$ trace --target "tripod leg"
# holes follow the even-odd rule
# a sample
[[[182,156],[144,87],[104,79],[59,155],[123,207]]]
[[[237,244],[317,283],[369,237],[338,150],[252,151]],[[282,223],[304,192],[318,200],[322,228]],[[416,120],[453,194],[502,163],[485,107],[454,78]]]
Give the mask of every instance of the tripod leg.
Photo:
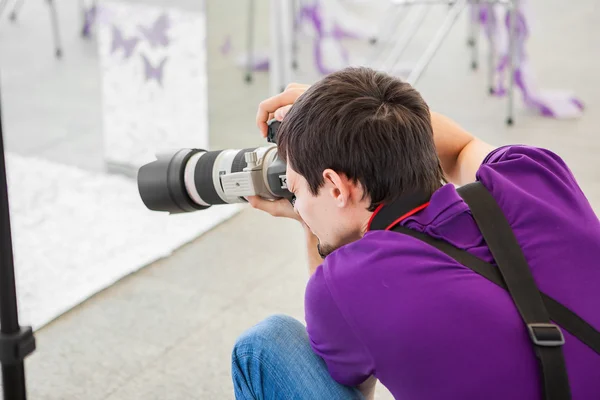
[[[50,8],[51,16],[51,20],[54,40],[55,48],[55,54],[57,58],[62,58],[62,49],[60,40],[60,36],[56,8],[53,0],[48,0],[48,4]]]
[[[252,81],[253,63],[254,41],[254,26],[255,0],[249,0],[248,21],[247,44],[247,57],[246,74],[245,79],[248,84]]]
[[[24,0],[17,0],[9,17],[12,22],[16,21],[18,14],[20,10],[24,4]]]

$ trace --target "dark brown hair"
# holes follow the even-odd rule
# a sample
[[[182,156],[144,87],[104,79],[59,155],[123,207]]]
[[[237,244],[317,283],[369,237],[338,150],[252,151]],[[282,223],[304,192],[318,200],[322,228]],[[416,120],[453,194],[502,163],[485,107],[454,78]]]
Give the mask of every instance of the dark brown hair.
[[[387,74],[366,68],[347,68],[327,76],[309,88],[294,104],[284,119],[278,133],[278,152],[288,165],[306,179],[313,195],[317,195],[320,188],[324,183],[322,171],[329,168],[360,184],[370,200],[369,210],[373,211],[379,204],[393,201],[404,194],[418,192],[430,195],[439,188],[444,180],[442,169],[434,144],[429,108],[418,92],[409,84]]]

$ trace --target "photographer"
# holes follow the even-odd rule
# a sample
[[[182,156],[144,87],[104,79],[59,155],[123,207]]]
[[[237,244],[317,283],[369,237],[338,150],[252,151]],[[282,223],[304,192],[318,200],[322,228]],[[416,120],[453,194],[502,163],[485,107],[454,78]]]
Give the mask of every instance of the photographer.
[[[237,399],[372,399],[377,379],[398,399],[483,399],[600,398],[600,355],[561,326],[565,344],[552,349],[554,367],[563,357],[569,384],[554,391],[544,386],[537,352],[510,293],[424,241],[394,231],[398,225],[448,243],[490,264],[496,263],[470,209],[453,184],[461,186],[478,180],[498,203],[524,255],[539,290],[556,300],[589,324],[588,332],[595,334],[600,326],[600,265],[600,223],[567,166],[556,154],[544,149],[527,146],[506,146],[496,149],[471,135],[447,118],[431,111],[415,88],[391,76],[365,68],[349,68],[329,75],[312,86],[290,85],[286,91],[261,103],[256,120],[264,136],[271,116],[283,121],[278,133],[278,152],[287,162],[287,184],[296,201],[249,198],[251,205],[275,216],[293,218],[301,223],[306,233],[310,275],[305,296],[306,326],[287,316],[273,316],[242,333],[232,352],[232,372]],[[560,381],[560,377],[550,376],[549,383]]]

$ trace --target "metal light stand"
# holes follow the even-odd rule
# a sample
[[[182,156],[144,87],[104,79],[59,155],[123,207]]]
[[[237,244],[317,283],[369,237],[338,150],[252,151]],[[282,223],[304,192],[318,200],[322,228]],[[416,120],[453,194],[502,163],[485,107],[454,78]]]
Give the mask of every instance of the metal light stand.
[[[8,192],[2,130],[1,109],[0,105],[0,360],[2,371],[3,392],[5,400],[26,400],[26,391],[24,365],[24,359],[35,350],[35,340],[31,327],[23,327],[19,326],[11,234]]]

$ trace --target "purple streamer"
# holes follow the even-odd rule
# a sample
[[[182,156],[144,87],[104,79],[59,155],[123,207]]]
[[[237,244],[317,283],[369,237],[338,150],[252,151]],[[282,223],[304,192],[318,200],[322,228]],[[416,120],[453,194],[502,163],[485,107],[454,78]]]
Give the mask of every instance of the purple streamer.
[[[326,66],[323,60],[323,48],[324,40],[328,38],[333,38],[337,43],[342,53],[343,60],[347,65],[349,57],[347,50],[340,41],[345,38],[353,38],[358,36],[346,31],[336,24],[333,29],[333,32],[327,33],[323,27],[323,17],[321,11],[320,3],[316,0],[315,3],[309,6],[307,5],[302,7],[300,11],[300,23],[306,21],[314,27],[316,34],[313,45],[313,52],[315,63],[320,74],[325,75],[335,71]]]
[[[527,18],[523,8],[519,8],[515,22],[515,58],[519,60],[514,72],[514,84],[520,90],[525,106],[536,111],[541,116],[556,118],[577,117],[584,108],[583,103],[568,93],[540,91],[536,89],[532,72],[526,52],[526,42],[530,34]],[[496,52],[495,57],[498,61],[495,67],[495,79],[494,95],[503,96],[507,93],[504,85],[508,63],[509,52],[507,40],[505,42],[506,48],[498,49],[502,38],[507,38],[510,31],[510,13],[506,12],[502,25],[499,21],[498,12],[503,8],[495,7],[490,9],[488,5],[480,5],[477,13],[479,22],[484,27],[484,31]],[[521,0],[520,5],[522,6],[525,0]]]

